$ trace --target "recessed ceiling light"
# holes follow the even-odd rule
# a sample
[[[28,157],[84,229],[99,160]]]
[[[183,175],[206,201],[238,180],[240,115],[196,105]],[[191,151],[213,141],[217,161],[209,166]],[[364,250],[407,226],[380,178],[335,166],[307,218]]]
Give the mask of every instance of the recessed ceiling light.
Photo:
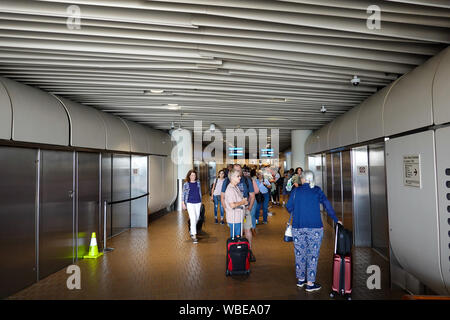
[[[271,99],[270,100],[270,101],[275,102],[286,102],[289,100],[285,98],[273,98]]]
[[[148,95],[151,94],[160,94],[164,93],[164,90],[162,89],[151,89],[149,90],[144,90],[144,94]]]
[[[170,103],[172,104],[167,104],[167,108],[170,110],[179,110],[180,108],[181,107],[177,104]]]

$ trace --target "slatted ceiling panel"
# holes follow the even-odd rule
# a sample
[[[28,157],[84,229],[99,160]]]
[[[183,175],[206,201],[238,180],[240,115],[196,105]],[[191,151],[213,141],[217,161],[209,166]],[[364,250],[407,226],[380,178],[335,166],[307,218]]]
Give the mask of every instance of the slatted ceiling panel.
[[[131,0],[1,0],[0,5],[0,75],[41,88],[47,91],[157,129],[169,130],[172,122],[193,130],[194,120],[202,120],[205,131],[213,121],[218,129],[235,128],[280,128],[280,151],[290,147],[290,129],[317,129],[350,109],[443,49],[450,43],[450,1],[287,0],[283,1],[221,0],[175,0],[153,1]],[[369,5],[378,5],[382,10],[381,30],[369,30],[366,25]],[[71,30],[66,26],[69,5],[78,5],[81,10],[81,30]],[[361,78],[361,85],[355,88],[349,83],[354,74]],[[144,90],[163,89],[162,94],[145,94]],[[318,111],[323,104],[329,110],[324,115]],[[167,103],[178,104],[179,108],[168,108]]]

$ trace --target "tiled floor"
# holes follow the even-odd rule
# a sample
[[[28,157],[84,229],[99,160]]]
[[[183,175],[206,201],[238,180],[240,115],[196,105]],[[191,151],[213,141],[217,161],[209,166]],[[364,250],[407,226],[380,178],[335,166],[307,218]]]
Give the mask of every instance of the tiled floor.
[[[81,290],[68,290],[66,284],[69,274],[62,270],[13,295],[9,299],[230,299],[329,299],[331,276],[331,265],[334,235],[334,231],[326,224],[319,263],[317,280],[324,287],[319,292],[308,293],[296,286],[293,249],[293,245],[282,241],[288,214],[283,208],[273,208],[274,215],[269,218],[269,224],[257,226],[258,235],[254,238],[253,249],[257,261],[251,264],[251,276],[225,277],[225,243],[229,233],[228,226],[213,224],[213,204],[210,202],[206,203],[206,223],[198,244],[193,244],[189,237],[187,227],[187,213],[172,212],[151,223],[148,229],[133,229],[123,233],[109,241],[108,245],[116,249],[95,260],[82,260],[77,263],[81,270]],[[354,248],[353,256],[354,260],[353,299],[400,299],[404,293],[390,290],[388,263],[369,248]],[[381,290],[369,290],[365,284],[369,276],[366,272],[367,267],[373,264],[380,265],[382,275]]]

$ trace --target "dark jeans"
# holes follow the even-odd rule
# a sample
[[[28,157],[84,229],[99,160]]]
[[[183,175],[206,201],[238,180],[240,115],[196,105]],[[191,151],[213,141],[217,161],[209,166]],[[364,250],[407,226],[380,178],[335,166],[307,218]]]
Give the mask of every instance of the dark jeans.
[[[223,221],[224,215],[224,209],[221,202],[221,196],[219,195],[217,196],[213,196],[214,202],[214,214],[216,219],[217,217],[217,213],[219,205],[220,203],[220,212],[221,218]]]
[[[262,206],[263,210],[263,221],[267,222],[268,212],[268,208],[269,198],[270,200],[269,192],[265,193],[262,193],[264,200],[260,203],[255,204],[257,205],[255,216],[256,220],[260,219],[259,218],[261,206]]]

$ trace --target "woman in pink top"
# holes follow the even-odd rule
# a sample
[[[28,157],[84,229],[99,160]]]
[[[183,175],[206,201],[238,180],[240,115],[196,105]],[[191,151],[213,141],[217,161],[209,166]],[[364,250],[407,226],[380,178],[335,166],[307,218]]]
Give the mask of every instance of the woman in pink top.
[[[224,199],[224,205],[226,213],[226,219],[228,224],[230,228],[230,233],[231,237],[241,235],[241,224],[243,220],[244,209],[241,207],[248,204],[247,198],[244,198],[241,191],[237,186],[241,178],[240,171],[232,169],[228,176],[230,180],[230,182],[225,192]]]

